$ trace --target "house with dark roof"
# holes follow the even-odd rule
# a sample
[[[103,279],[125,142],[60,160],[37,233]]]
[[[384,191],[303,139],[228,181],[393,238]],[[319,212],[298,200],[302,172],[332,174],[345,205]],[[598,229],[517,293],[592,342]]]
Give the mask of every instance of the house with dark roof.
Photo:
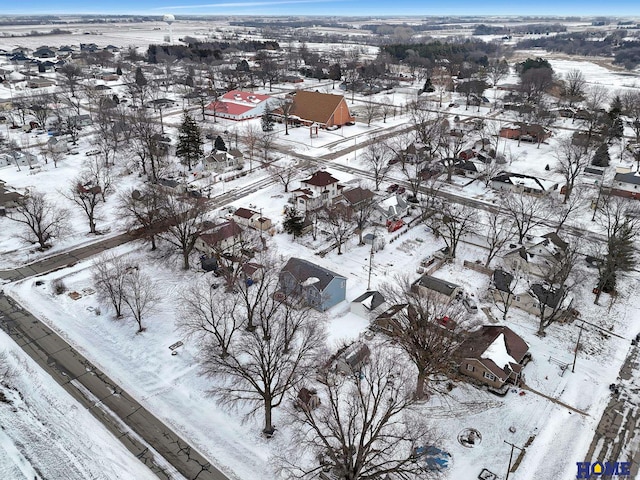
[[[212,116],[238,121],[246,120],[261,117],[264,113],[267,107],[268,101],[272,98],[268,95],[260,94],[237,90],[233,90],[224,94],[217,100],[209,104],[205,109],[205,114]]]
[[[510,307],[518,308],[534,315],[539,315],[539,302],[521,282],[516,281],[512,273],[497,268],[492,274],[491,281],[489,288],[489,293],[496,304],[503,304],[508,303]]]
[[[491,326],[482,326],[479,330],[469,333],[467,337],[458,348],[458,355],[461,359],[459,369],[462,374],[469,376],[495,389],[500,389],[509,383],[516,384],[523,378],[522,369],[531,358],[528,344],[519,336],[506,326]]]
[[[280,287],[285,295],[291,294],[299,296],[309,305],[320,311],[324,311],[336,305],[344,300],[346,295],[346,277],[338,274],[306,260],[292,257],[281,270],[279,278]]]
[[[237,254],[242,245],[242,236],[243,230],[233,219],[225,222],[212,226],[201,233],[195,244],[195,249],[210,257],[222,254]]]
[[[244,155],[236,149],[230,149],[229,151],[215,150],[203,158],[203,168],[208,171],[213,171],[219,173],[231,169],[242,169],[244,165]]]
[[[625,172],[618,171],[615,175],[611,188],[611,193],[618,196],[636,199],[640,199],[640,173],[631,171]]]
[[[550,232],[541,236],[526,236],[524,245],[517,245],[503,255],[503,262],[511,269],[524,271],[538,276],[542,276],[553,267],[563,260],[566,254],[569,244],[560,238],[558,234],[554,232]]]
[[[373,199],[375,195],[373,192],[366,188],[362,188],[358,186],[349,190],[343,190],[342,196],[348,204],[351,209],[356,210],[360,210],[364,206],[369,204]]]
[[[387,304],[384,297],[379,291],[367,291],[352,301],[350,305],[350,312],[355,314],[362,318],[369,319],[377,312],[378,312]]]
[[[551,286],[545,285],[539,284],[533,284],[530,289],[531,293],[538,301],[538,310],[535,314],[539,315],[543,312],[545,318],[555,315],[560,311],[565,311],[571,309],[572,300],[568,295],[568,293],[566,289],[562,287],[557,288]]]
[[[24,196],[15,191],[11,191],[5,187],[6,183],[0,180],[0,216],[4,216],[6,214],[6,210],[14,208],[19,200]]]
[[[354,122],[355,118],[351,114],[348,106],[343,96],[309,91],[297,90],[293,96],[293,102],[289,116],[290,120],[297,121],[305,125],[309,125],[316,124],[322,127],[342,126]]]
[[[339,185],[339,180],[326,171],[319,170],[312,174],[311,177],[301,181],[298,189],[292,191],[292,202],[300,211],[313,210],[333,204],[334,200],[342,194],[343,186]]]
[[[462,294],[462,287],[446,280],[445,280],[428,275],[423,275],[412,284],[412,288],[416,288],[426,294],[436,294],[441,296],[446,300],[450,301]]]
[[[233,219],[240,225],[255,229],[264,231],[270,229],[272,225],[271,219],[261,216],[259,212],[241,207],[236,210],[233,215]]]
[[[543,195],[558,189],[558,183],[528,175],[503,171],[491,179],[491,187],[500,191],[510,191],[535,195]]]

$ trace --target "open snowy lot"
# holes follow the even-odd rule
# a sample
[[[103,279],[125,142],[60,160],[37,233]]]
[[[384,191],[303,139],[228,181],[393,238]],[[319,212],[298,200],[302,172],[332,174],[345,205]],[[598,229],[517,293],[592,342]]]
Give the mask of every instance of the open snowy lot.
[[[51,478],[60,478],[80,480],[93,479],[150,479],[157,478],[138,460],[96,419],[67,393],[11,340],[4,332],[0,331],[0,423],[0,479],[27,480]]]

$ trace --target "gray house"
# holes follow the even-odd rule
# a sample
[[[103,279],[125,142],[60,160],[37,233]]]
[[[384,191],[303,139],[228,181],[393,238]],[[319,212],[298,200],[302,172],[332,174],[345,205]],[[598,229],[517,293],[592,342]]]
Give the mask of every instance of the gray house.
[[[413,283],[412,287],[427,294],[433,294],[441,296],[443,300],[450,301],[462,294],[462,287],[451,282],[428,275],[423,275]]]
[[[346,278],[308,261],[291,257],[280,273],[280,288],[287,294],[293,293],[302,296],[307,303],[320,311],[324,311],[336,305],[345,299],[346,291]]]

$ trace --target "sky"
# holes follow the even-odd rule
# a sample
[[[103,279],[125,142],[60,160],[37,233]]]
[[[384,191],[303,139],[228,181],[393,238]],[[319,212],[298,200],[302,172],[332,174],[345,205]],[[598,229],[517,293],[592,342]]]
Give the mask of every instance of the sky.
[[[8,0],[2,0],[2,14],[87,13],[159,15],[169,13],[175,14],[232,15],[341,15],[367,16],[442,15],[567,15],[577,16],[594,15],[640,16],[640,2],[636,0],[613,0],[609,1],[595,0],[540,0],[533,2],[515,2],[511,0],[458,0],[454,2],[443,2],[439,0],[268,0],[132,0],[113,0],[106,2],[88,2],[84,0],[32,0],[18,6]]]

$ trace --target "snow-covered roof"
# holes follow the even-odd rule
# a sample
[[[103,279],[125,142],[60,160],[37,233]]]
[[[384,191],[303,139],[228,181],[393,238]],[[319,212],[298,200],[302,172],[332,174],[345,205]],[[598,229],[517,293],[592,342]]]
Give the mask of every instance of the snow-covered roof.
[[[481,358],[492,360],[498,367],[502,368],[512,363],[517,364],[518,362],[508,353],[505,341],[504,333],[500,333],[484,352],[481,356]]]
[[[317,283],[321,280],[320,279],[316,277],[310,277],[305,280],[306,281],[301,282],[301,285],[306,287]]]

